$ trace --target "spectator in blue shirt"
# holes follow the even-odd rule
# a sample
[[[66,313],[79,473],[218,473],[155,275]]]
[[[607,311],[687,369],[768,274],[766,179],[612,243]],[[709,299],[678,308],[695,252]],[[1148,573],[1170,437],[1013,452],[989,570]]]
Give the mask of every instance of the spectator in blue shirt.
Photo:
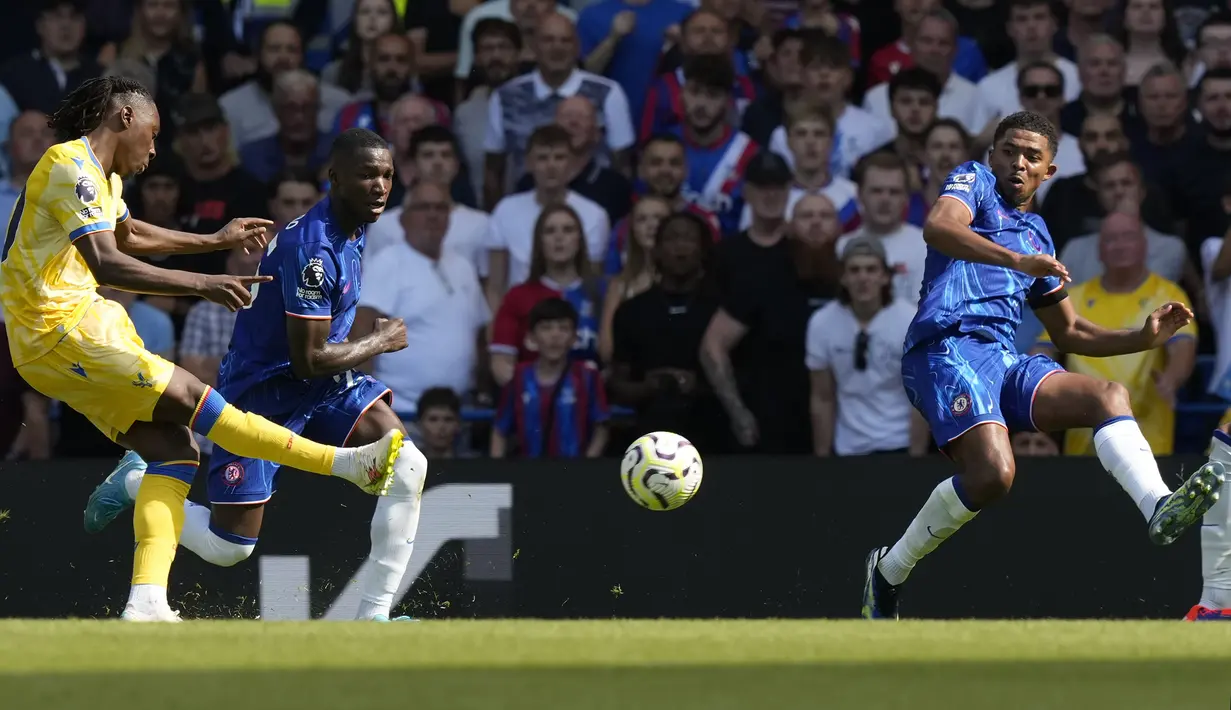
[[[272,97],[272,107],[279,124],[279,131],[275,135],[240,146],[240,158],[244,169],[263,183],[269,183],[282,171],[289,168],[305,169],[315,173],[327,164],[332,138],[318,128],[317,116],[320,104],[319,83],[315,76],[305,70],[297,69],[282,73],[275,79]]]

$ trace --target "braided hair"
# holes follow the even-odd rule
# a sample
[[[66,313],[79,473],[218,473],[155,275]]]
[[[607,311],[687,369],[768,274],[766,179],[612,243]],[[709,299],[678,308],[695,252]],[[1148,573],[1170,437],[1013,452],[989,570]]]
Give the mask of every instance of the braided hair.
[[[89,134],[102,124],[113,100],[134,95],[152,103],[153,99],[148,89],[137,81],[122,76],[105,76],[85,81],[64,98],[57,109],[48,120],[48,126],[56,132],[56,141],[65,142]]]

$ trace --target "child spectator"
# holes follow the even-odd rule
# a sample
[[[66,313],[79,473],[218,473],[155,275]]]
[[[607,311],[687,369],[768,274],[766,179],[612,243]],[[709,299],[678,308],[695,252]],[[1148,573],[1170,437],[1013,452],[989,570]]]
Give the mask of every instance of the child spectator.
[[[458,438],[462,429],[461,420],[461,400],[454,391],[446,387],[434,387],[424,391],[417,402],[414,426],[411,430],[415,433],[419,448],[430,460],[457,458],[460,453],[458,449]]]
[[[578,313],[568,302],[559,298],[548,298],[534,306],[529,315],[529,338],[538,353],[537,359],[517,366],[512,379],[504,389],[491,438],[490,453],[491,458],[504,458],[514,453],[523,458],[595,458],[603,453],[609,437],[606,421],[609,416],[604,389],[598,371],[592,363],[573,361],[569,355],[578,333]],[[510,441],[515,442],[514,452],[510,451]]]

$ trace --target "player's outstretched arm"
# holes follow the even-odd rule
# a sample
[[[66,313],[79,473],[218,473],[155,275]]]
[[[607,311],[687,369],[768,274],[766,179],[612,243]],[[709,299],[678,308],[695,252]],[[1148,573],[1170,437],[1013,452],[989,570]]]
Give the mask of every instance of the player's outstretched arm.
[[[1062,353],[1092,357],[1108,357],[1144,351],[1165,345],[1182,328],[1192,321],[1193,313],[1181,303],[1169,303],[1154,311],[1140,330],[1113,330],[1097,325],[1078,315],[1068,299],[1034,310],[1057,348]]]
[[[338,343],[328,343],[332,320],[328,318],[309,318],[288,313],[287,328],[291,365],[296,376],[305,379],[326,377],[349,371],[381,354],[402,350],[408,346],[406,330],[403,320],[378,318],[372,332],[353,341]]]
[[[265,219],[241,218],[233,220],[216,233],[206,235],[190,233],[167,229],[129,217],[117,225],[115,239],[120,251],[132,255],[175,254],[192,254],[226,250],[242,245],[249,249],[264,249],[274,222]]]
[[[923,229],[924,239],[929,246],[954,259],[980,263],[1012,269],[1040,278],[1048,276],[1054,276],[1069,281],[1067,269],[1054,257],[1044,254],[1021,254],[1005,248],[971,230],[969,226],[974,218],[968,206],[957,199],[941,195],[929,213]]]
[[[98,282],[102,285],[129,292],[154,295],[185,296],[199,296],[234,310],[250,305],[252,299],[249,285],[272,280],[270,276],[256,276],[206,275],[158,268],[119,251],[113,231],[98,231],[76,239],[73,243]]]

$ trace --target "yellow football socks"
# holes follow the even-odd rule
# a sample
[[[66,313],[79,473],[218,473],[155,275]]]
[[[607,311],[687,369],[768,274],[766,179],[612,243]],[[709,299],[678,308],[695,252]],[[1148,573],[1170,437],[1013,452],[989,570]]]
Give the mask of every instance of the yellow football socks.
[[[208,388],[198,404],[189,426],[192,430],[203,435],[239,457],[264,460],[323,475],[333,475],[336,447],[323,445],[304,438],[258,415],[241,411],[227,403],[214,389]]]
[[[150,463],[139,489],[134,508],[134,530],[137,543],[134,561],[132,581],[134,585],[147,584],[166,588],[170,571],[184,522],[184,503],[190,488],[190,482],[198,467],[197,461],[175,461],[160,463]]]

